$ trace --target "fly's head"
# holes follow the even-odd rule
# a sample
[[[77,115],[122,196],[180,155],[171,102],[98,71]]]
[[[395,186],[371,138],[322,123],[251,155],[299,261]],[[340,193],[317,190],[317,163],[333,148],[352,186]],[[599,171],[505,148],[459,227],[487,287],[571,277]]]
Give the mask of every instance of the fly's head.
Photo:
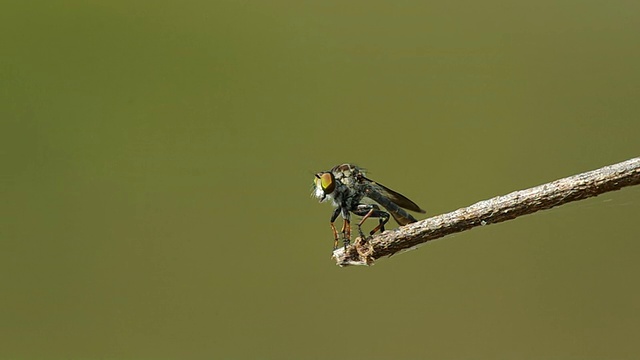
[[[336,188],[336,180],[332,172],[323,172],[315,174],[314,184],[315,186],[313,195],[321,202],[325,201],[328,196],[331,197],[334,192]]]

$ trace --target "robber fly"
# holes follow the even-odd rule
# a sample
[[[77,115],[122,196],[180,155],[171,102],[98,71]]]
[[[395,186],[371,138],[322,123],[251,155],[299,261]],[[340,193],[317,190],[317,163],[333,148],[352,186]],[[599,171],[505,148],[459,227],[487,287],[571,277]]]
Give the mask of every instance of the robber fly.
[[[418,221],[402,208],[416,212],[425,213],[418,205],[404,196],[366,177],[363,169],[351,164],[343,164],[334,167],[330,171],[326,171],[315,174],[314,188],[313,195],[323,202],[330,198],[335,208],[331,217],[330,222],[334,237],[334,250],[338,247],[339,239],[334,223],[339,214],[343,219],[343,225],[341,231],[345,248],[349,245],[351,236],[350,212],[362,217],[357,225],[360,238],[365,238],[361,228],[365,220],[371,217],[379,219],[379,224],[370,232],[370,236],[378,231],[383,232],[391,214],[400,226]],[[362,203],[364,197],[374,200],[377,204]],[[384,207],[387,211],[381,210],[378,204]]]

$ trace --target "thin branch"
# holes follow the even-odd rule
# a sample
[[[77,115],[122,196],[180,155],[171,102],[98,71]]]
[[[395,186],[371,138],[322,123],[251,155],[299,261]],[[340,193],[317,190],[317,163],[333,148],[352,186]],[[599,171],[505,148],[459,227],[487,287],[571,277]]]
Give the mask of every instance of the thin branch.
[[[357,238],[354,244],[345,249],[341,247],[334,252],[333,257],[339,266],[356,265],[371,265],[373,261],[382,257],[413,249],[429,241],[476,227],[497,223],[571,202],[596,196],[603,193],[620,189],[624,187],[640,184],[640,157],[616,164],[554,181],[546,184],[479,202],[470,206],[404,226],[367,239]]]

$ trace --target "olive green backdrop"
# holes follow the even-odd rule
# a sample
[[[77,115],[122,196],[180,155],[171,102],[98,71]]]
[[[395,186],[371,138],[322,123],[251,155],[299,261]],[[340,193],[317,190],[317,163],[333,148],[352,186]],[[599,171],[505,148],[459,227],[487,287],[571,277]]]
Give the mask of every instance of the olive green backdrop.
[[[313,173],[349,161],[368,168],[371,177],[413,199],[432,215],[640,155],[640,3],[629,1],[456,2],[442,1],[109,1],[3,1],[0,17],[0,145],[2,160],[0,221],[0,359],[325,359],[329,358],[540,359],[630,359],[640,357],[640,240],[640,188],[636,187],[432,242],[416,251],[382,260],[370,268],[338,268],[331,259],[330,207],[310,197]]]

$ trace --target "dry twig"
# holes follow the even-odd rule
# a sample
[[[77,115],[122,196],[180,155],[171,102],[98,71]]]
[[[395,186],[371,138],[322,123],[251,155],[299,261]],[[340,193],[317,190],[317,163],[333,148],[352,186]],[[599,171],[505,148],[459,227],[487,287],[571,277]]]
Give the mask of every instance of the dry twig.
[[[368,239],[357,238],[355,242],[345,250],[341,248],[334,251],[333,257],[340,266],[355,265],[371,265],[373,261],[382,257],[413,249],[426,242],[475,227],[501,222],[567,203],[591,197],[628,186],[640,184],[640,156],[620,163],[561,179],[539,186],[486,200],[452,212],[436,216],[392,230]]]

